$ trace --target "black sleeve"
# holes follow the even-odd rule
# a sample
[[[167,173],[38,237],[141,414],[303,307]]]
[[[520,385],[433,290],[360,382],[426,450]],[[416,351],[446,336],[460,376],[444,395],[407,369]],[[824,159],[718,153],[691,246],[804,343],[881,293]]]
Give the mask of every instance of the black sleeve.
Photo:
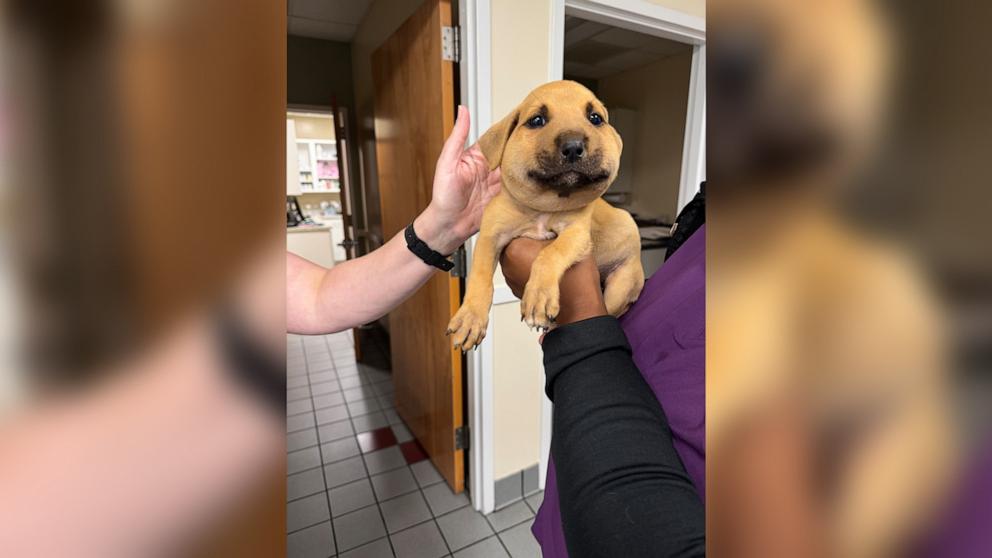
[[[554,403],[552,445],[564,532],[570,558],[705,556],[705,514],[702,502],[674,448],[668,423],[659,403],[632,360],[631,349],[616,319],[604,316],[566,325],[547,334],[543,346],[547,380],[546,391]]]

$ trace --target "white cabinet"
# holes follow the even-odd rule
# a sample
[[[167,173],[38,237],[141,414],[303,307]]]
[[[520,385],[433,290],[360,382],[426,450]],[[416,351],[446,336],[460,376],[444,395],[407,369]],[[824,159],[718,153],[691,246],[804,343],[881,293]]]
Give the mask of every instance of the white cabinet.
[[[286,134],[287,148],[286,157],[287,195],[293,196],[301,194],[299,179],[295,120],[287,119],[287,129]]]
[[[339,245],[344,239],[344,227],[341,215],[327,218],[317,226],[303,226],[287,229],[287,250],[325,267],[331,267],[335,264],[346,260],[346,251]]]
[[[336,154],[336,146],[333,140],[295,140],[295,157],[297,164],[299,186],[302,193],[340,193],[340,174]]]
[[[330,230],[326,227],[299,227],[287,230],[287,250],[306,259],[325,267],[332,267],[334,263]]]

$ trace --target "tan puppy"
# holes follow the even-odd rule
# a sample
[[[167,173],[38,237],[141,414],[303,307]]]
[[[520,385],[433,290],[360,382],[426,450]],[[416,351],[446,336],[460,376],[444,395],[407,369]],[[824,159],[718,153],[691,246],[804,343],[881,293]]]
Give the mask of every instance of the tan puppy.
[[[502,191],[485,209],[463,304],[448,326],[454,345],[466,350],[477,346],[485,336],[493,293],[493,274],[502,249],[514,238],[554,239],[536,258],[521,303],[522,320],[530,326],[550,330],[559,311],[559,282],[566,269],[592,253],[605,281],[604,299],[608,310],[614,316],[622,315],[637,298],[644,284],[638,229],[631,216],[599,199],[616,177],[622,148],[622,138],[608,122],[608,111],[590,90],[573,81],[556,81],[538,87],[512,112],[490,128],[478,142],[492,169],[501,167]]]

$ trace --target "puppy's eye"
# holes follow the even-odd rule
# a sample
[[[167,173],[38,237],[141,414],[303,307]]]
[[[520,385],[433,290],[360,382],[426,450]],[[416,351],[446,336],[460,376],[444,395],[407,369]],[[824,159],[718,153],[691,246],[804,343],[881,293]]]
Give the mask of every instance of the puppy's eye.
[[[539,128],[544,126],[547,122],[546,118],[541,115],[535,115],[526,121],[526,126],[530,128]]]
[[[595,126],[599,126],[604,123],[602,116],[595,112],[591,112],[588,117],[589,121]]]

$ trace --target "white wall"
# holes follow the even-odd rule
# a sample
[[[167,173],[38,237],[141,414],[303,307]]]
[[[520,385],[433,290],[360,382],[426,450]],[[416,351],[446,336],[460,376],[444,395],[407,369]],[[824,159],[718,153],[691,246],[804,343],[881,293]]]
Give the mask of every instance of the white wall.
[[[494,344],[497,348],[494,357],[495,378],[494,387],[495,448],[494,477],[500,479],[538,463],[540,455],[540,415],[543,393],[542,352],[536,334],[521,324],[518,302],[497,305],[494,309],[494,317],[498,325],[494,330]]]
[[[706,8],[706,4],[705,0],[644,0],[644,1],[691,15],[699,17],[705,17]]]

